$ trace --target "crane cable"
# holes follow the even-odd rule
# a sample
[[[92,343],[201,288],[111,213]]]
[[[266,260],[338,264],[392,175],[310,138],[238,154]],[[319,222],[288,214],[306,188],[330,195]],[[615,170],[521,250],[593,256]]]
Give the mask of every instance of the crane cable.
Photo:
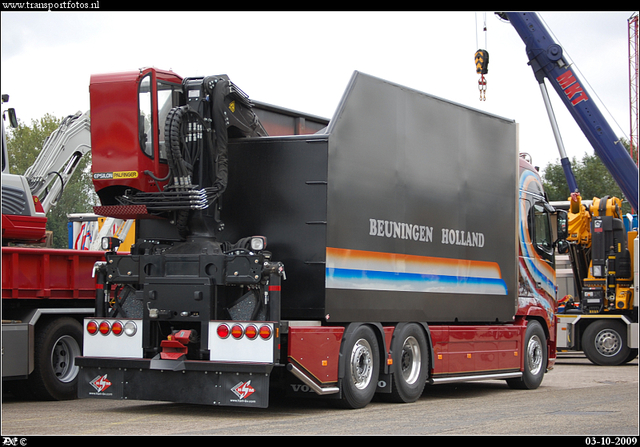
[[[487,35],[486,12],[483,15],[483,30],[485,38],[485,42],[484,49],[478,49],[475,54],[476,72],[481,75],[478,82],[478,86],[480,93],[480,101],[486,101],[486,96],[487,82],[484,75],[488,73],[489,54],[486,48],[488,48],[487,41]],[[476,47],[479,47],[478,41],[477,16],[476,14]]]

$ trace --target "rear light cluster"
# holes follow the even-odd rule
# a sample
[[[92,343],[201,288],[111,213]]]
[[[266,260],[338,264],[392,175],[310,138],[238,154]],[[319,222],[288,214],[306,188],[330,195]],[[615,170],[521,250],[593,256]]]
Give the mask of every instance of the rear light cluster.
[[[240,339],[244,336],[248,339],[253,340],[259,338],[265,340],[269,340],[272,335],[272,328],[267,325],[262,325],[259,329],[256,325],[250,324],[246,325],[246,327],[240,324],[234,324],[230,325],[222,322],[216,329],[217,334],[221,339],[225,339],[230,336],[235,339]]]
[[[120,321],[110,321],[104,320],[99,323],[95,320],[90,320],[86,326],[87,332],[91,335],[95,335],[98,333],[105,335],[113,334],[119,336],[123,333],[130,337],[135,335],[137,331],[137,325],[132,321],[128,321],[124,323]]]

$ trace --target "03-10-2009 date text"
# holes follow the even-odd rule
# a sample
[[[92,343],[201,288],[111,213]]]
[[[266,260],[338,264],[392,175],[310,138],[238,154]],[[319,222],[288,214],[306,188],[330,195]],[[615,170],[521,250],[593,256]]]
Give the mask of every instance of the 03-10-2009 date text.
[[[637,437],[633,436],[590,436],[585,438],[585,445],[590,446],[637,446]]]

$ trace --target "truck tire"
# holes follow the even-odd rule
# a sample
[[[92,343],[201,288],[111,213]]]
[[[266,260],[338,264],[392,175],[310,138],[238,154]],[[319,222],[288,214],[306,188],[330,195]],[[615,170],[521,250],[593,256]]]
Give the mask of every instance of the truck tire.
[[[372,399],[376,390],[380,363],[378,341],[372,329],[366,325],[362,325],[349,335],[344,346],[344,355],[342,387],[342,398],[338,404],[344,408],[356,409],[365,407]]]
[[[628,347],[626,329],[623,323],[619,320],[601,319],[593,322],[586,328],[582,336],[582,348],[585,355],[592,363],[603,366],[616,366],[625,363],[630,355],[630,348]]]
[[[81,355],[82,335],[82,325],[76,320],[69,317],[63,317],[52,320],[40,328],[36,328],[34,362],[34,370],[29,377],[29,386],[38,400],[69,400],[77,397],[77,378],[79,369],[75,364],[75,357]]]
[[[538,388],[542,381],[546,370],[547,362],[547,346],[545,333],[540,323],[534,320],[530,320],[527,324],[524,346],[524,370],[521,378],[515,379],[507,379],[507,383],[511,389],[534,389]]]
[[[383,399],[390,402],[405,403],[415,402],[421,396],[425,386],[428,372],[429,356],[428,342],[423,329],[417,324],[398,325],[391,344],[392,359],[394,367],[392,378],[392,390],[391,394],[382,395]]]
[[[630,352],[626,359],[623,362],[623,364],[625,364],[635,359],[638,355],[638,348],[632,348],[634,349],[630,349]]]

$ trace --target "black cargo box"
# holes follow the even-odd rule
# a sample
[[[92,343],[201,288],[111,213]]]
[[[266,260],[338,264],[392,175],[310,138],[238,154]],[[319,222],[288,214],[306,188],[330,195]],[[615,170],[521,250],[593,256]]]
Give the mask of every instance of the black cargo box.
[[[491,322],[512,320],[517,304],[517,172],[516,123],[355,71],[338,108],[326,129],[314,135],[232,140],[229,149],[229,184],[222,201],[222,219],[227,227],[221,237],[232,241],[248,235],[266,235],[273,259],[284,262],[287,277],[282,286],[282,315],[284,319],[311,319],[331,322],[364,321]]]

